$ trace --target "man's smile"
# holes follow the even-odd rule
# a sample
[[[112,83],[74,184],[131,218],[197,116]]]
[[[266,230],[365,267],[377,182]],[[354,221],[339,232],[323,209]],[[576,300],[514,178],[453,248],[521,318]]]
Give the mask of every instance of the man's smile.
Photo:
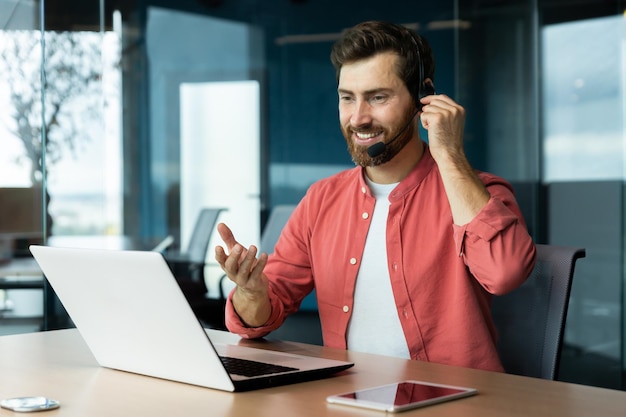
[[[366,132],[361,132],[353,131],[356,143],[363,146],[368,146],[378,141],[378,140],[382,135],[384,131]]]

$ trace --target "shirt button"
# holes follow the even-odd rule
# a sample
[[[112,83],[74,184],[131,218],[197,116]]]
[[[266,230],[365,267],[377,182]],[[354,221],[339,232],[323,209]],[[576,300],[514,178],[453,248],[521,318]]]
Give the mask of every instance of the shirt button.
[[[342,310],[343,310],[344,313],[348,313],[350,309],[349,307],[350,306],[344,305]]]
[[[357,259],[355,258],[351,258],[350,260],[350,264],[355,265],[357,263]]]
[[[361,190],[363,194],[364,192],[364,195],[367,191],[366,187],[362,187]]]
[[[366,212],[364,212],[363,211],[362,216],[363,219],[367,219],[369,216],[370,215]]]

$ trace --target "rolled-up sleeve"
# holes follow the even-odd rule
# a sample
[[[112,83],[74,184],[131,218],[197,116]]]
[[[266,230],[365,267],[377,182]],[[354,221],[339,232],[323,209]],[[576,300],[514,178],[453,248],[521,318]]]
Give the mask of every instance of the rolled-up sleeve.
[[[486,185],[491,197],[486,206],[467,225],[453,225],[455,243],[457,252],[469,269],[471,273],[484,288],[492,294],[499,295],[509,292],[520,286],[530,274],[535,263],[536,249],[515,199],[512,191],[508,185],[489,175],[483,175],[482,178]]]
[[[228,330],[245,338],[260,338],[265,336],[280,326],[284,319],[283,305],[278,299],[277,297],[269,297],[272,305],[272,311],[270,317],[264,326],[251,328],[244,323],[236,312],[232,303],[232,297],[235,290],[234,288],[228,296],[225,312],[225,320]]]

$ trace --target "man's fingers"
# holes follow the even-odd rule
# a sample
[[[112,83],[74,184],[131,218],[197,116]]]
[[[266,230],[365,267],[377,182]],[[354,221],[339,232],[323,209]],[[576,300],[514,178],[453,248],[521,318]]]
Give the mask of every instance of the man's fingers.
[[[215,258],[218,263],[221,267],[223,270],[224,268],[224,264],[227,258],[227,256],[223,247],[221,246],[216,246],[215,249]]]
[[[261,263],[256,257],[258,250],[254,245],[248,249],[244,249],[241,245],[236,244],[228,255],[222,247],[216,247],[216,259],[230,280],[242,287],[247,287],[250,279],[255,275],[257,276],[261,274],[267,261],[267,255],[263,254],[261,257]]]
[[[252,268],[248,277],[245,287],[246,290],[250,292],[262,293],[266,293],[267,289],[267,283],[263,273],[268,257],[266,253],[261,253],[258,258],[254,259]]]
[[[224,252],[223,258],[223,262],[220,262],[220,264],[230,279],[236,282],[237,276],[239,269],[240,258],[242,249],[240,245],[236,244],[227,256],[222,248],[220,252]]]
[[[256,258],[257,248],[253,245],[248,249],[246,254],[244,255],[242,260],[239,266],[238,274],[242,274],[246,276],[249,276],[252,270],[256,264],[257,259]]]
[[[220,236],[226,245],[229,250],[233,250],[232,249],[237,243],[233,234],[231,230],[227,225],[223,223],[219,223],[217,227],[218,232]]]

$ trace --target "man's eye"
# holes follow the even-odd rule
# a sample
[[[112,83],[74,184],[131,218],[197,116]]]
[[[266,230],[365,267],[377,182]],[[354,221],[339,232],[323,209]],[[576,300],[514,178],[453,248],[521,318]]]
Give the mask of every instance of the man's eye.
[[[340,101],[343,102],[349,102],[353,101],[353,98],[350,96],[340,96]]]
[[[376,103],[380,103],[385,101],[386,100],[386,96],[380,95],[376,95],[378,96],[373,96],[371,99],[372,102]]]

